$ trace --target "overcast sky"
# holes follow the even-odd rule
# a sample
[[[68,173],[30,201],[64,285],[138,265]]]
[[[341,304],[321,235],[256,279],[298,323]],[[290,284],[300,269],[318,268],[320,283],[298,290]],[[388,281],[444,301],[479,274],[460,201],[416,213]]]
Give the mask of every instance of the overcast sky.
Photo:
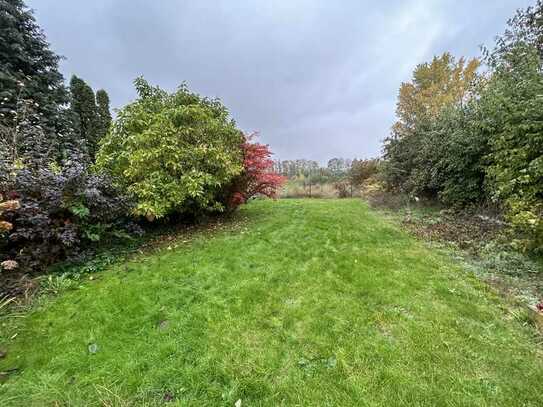
[[[408,81],[416,65],[446,51],[458,56],[478,56],[480,44],[492,44],[494,36],[504,31],[506,20],[518,9],[534,2],[526,0],[393,0],[384,1],[342,0],[223,1],[187,0],[103,0],[84,1],[62,0],[28,0],[54,51],[66,57],[61,66],[67,79],[74,73],[86,80],[93,88],[104,88],[109,92],[113,107],[120,107],[135,97],[132,80],[141,74],[152,83],[171,90],[184,81],[194,90],[204,95],[221,98],[240,127],[246,131],[259,131],[263,142],[270,144],[278,159],[308,158],[323,162],[332,157],[368,158],[380,154],[382,140],[386,137],[393,122],[397,91],[402,81]]]

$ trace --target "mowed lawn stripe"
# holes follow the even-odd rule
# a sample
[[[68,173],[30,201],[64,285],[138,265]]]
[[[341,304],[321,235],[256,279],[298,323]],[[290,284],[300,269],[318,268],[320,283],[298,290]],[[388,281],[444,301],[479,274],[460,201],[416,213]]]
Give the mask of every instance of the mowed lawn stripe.
[[[197,235],[191,241],[138,258],[100,274],[98,280],[44,302],[19,322],[18,335],[8,347],[8,357],[0,363],[0,370],[18,367],[20,372],[0,386],[0,405],[162,405],[232,405],[240,399],[243,406],[409,405],[448,406],[543,406],[543,365],[533,329],[518,320],[501,298],[451,260],[420,243],[372,211],[360,200],[282,200],[251,202],[237,215],[245,220],[245,225]]]

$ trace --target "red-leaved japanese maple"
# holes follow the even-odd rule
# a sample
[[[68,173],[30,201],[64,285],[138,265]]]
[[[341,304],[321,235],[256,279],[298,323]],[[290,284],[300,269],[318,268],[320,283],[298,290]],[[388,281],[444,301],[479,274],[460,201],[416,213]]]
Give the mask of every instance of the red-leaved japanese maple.
[[[257,136],[253,134],[245,137],[245,141],[242,145],[243,159],[243,163],[244,169],[241,175],[237,177],[233,185],[232,192],[229,202],[229,207],[234,208],[244,203],[252,197],[259,195],[263,195],[271,198],[275,198],[281,185],[286,181],[285,177],[273,172],[273,161],[270,159],[272,154],[268,145],[258,143],[251,141]]]

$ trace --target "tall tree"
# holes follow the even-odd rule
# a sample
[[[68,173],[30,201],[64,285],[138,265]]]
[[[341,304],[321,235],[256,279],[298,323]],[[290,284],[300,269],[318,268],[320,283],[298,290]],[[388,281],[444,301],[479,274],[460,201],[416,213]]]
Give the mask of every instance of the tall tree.
[[[412,81],[401,85],[399,92],[396,112],[399,119],[393,127],[393,137],[401,137],[415,131],[416,126],[423,123],[436,118],[444,107],[463,102],[467,96],[471,85],[475,78],[480,64],[479,59],[472,59],[467,62],[465,58],[461,58],[457,61],[450,53],[445,53],[438,57],[434,57],[431,62],[418,65],[414,71]]]
[[[68,100],[68,94],[64,85],[63,77],[58,68],[60,57],[50,50],[44,34],[37,24],[31,10],[27,9],[23,0],[0,0],[0,126],[5,129],[14,127],[16,122],[20,120],[19,112],[21,101],[32,102],[32,109],[36,114],[32,114],[32,119],[43,128],[51,144],[58,146],[56,134],[68,132],[70,126],[64,107]]]
[[[94,93],[91,87],[83,80],[77,76],[73,75],[70,81],[71,103],[71,108],[76,118],[76,126],[85,145],[90,158],[93,159],[97,151],[97,147],[99,128],[99,121],[98,110]]]
[[[477,70],[480,64],[478,58],[467,61],[464,57],[457,60],[448,52],[438,57],[434,57],[431,62],[418,65],[414,71],[412,81],[401,85],[399,93],[396,113],[398,118],[392,129],[392,135],[385,141],[384,150],[384,174],[388,185],[394,189],[402,190],[406,192],[419,194],[423,192],[435,196],[438,191],[432,180],[432,169],[427,157],[436,158],[437,149],[443,145],[435,140],[435,131],[432,127],[438,120],[442,112],[448,108],[465,105],[474,89],[473,85],[477,78]]]
[[[106,91],[101,89],[96,92],[96,97],[98,120],[98,140],[102,138],[108,131],[112,122],[112,117],[110,111],[110,102],[109,97]]]

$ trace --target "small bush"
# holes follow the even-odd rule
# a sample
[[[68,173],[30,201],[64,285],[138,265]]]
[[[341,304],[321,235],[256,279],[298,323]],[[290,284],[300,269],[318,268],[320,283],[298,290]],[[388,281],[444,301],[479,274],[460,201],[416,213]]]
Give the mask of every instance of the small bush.
[[[286,178],[274,172],[273,169],[274,164],[271,158],[272,154],[268,146],[251,141],[254,135],[246,137],[241,147],[243,154],[243,170],[241,174],[235,178],[231,185],[227,189],[227,194],[226,205],[230,210],[246,202],[253,197],[260,196],[265,196],[271,198],[276,198],[279,190],[286,180]]]
[[[351,190],[352,186],[349,182],[344,180],[345,181],[340,181],[334,184],[334,187],[336,191],[339,198],[346,198],[351,196]]]

